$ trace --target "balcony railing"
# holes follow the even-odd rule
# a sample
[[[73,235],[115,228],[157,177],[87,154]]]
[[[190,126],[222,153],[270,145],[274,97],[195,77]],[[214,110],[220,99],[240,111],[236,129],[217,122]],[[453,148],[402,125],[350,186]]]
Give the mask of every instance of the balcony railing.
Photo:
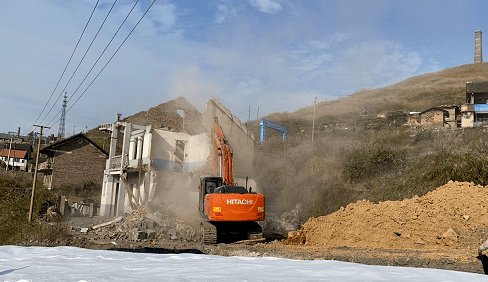
[[[122,156],[115,156],[117,157],[112,157],[110,165],[110,169],[114,169],[121,168],[121,164]]]
[[[42,162],[44,163],[40,163],[38,166],[38,170],[48,170],[52,169],[52,164],[49,162]]]

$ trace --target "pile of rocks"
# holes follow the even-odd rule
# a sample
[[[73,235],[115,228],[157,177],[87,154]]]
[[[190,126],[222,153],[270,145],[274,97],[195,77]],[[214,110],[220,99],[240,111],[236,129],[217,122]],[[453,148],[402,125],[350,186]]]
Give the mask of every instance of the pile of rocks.
[[[287,237],[289,233],[300,229],[301,225],[301,219],[303,210],[301,204],[297,204],[294,209],[283,213],[279,216],[273,213],[269,212],[266,213],[266,220],[262,224],[264,235],[267,238],[283,239]]]
[[[147,206],[142,206],[124,216],[102,224],[96,225],[81,232],[90,233],[99,239],[114,240],[130,240],[134,241],[149,240],[158,240],[162,239],[179,241],[196,242],[201,240],[198,229],[177,218],[174,212],[174,208],[171,204],[167,206],[159,206],[157,211],[150,210]]]

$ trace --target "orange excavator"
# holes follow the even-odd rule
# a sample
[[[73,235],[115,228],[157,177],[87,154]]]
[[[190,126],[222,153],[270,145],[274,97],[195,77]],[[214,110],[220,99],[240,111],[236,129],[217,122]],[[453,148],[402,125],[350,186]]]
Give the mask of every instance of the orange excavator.
[[[265,199],[264,195],[252,192],[252,188],[247,189],[247,187],[239,186],[234,182],[233,168],[232,151],[224,134],[222,128],[218,123],[217,118],[214,118],[212,131],[214,152],[213,155],[213,166],[214,176],[200,178],[199,193],[199,212],[202,218],[201,229],[203,236],[203,242],[206,244],[215,244],[219,242],[233,242],[243,240],[263,240],[262,227],[255,221],[261,221],[265,219]]]

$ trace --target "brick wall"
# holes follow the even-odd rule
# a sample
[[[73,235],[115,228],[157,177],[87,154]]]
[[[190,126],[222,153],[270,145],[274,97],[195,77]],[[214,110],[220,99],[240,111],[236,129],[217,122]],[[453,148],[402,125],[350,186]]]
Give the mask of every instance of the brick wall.
[[[440,110],[432,110],[421,115],[421,125],[423,126],[442,127],[444,126],[444,112]]]
[[[70,184],[82,184],[85,182],[93,182],[102,185],[103,177],[103,173],[105,166],[106,158],[104,154],[99,151],[96,147],[83,138],[79,138],[58,147],[57,150],[68,152],[55,156],[53,164],[53,188],[57,188],[63,185]]]

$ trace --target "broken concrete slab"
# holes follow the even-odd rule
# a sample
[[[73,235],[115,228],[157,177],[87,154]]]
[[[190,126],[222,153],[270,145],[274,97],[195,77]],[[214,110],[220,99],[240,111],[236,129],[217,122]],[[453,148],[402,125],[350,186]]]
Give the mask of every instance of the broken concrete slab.
[[[113,220],[109,221],[108,222],[93,226],[93,229],[97,229],[102,227],[106,227],[107,226],[112,225],[122,220],[122,217],[118,217]]]
[[[177,238],[177,233],[175,229],[172,229],[168,230],[168,232],[169,236],[170,234],[170,239],[172,240],[176,240]]]
[[[134,241],[143,240],[147,239],[147,237],[148,237],[146,232],[145,231],[135,230],[132,235]]]
[[[156,232],[153,230],[148,230],[146,231],[147,235],[147,239],[149,240],[150,239],[155,239],[156,237]]]

